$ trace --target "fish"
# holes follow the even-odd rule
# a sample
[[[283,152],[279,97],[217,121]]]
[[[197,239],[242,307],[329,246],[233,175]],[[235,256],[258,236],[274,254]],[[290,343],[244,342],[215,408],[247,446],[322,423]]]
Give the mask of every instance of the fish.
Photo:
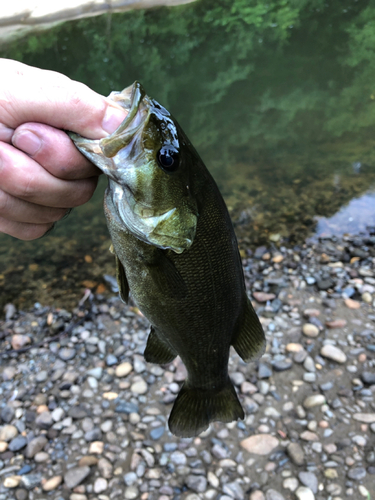
[[[214,420],[227,423],[244,418],[244,412],[228,372],[228,363],[231,345],[245,362],[259,358],[265,351],[265,336],[259,319],[246,292],[243,270],[234,229],[225,203],[213,178],[181,127],[166,108],[148,96],[140,83],[136,82],[120,92],[112,92],[108,97],[127,111],[127,116],[115,132],[99,140],[86,139],[74,133],[69,134],[76,147],[109,178],[104,198],[104,210],[115,256],[117,278],[120,296],[126,304],[130,295],[151,326],[144,353],[147,362],[163,365],[170,363],[179,355],[187,370],[187,376],[175,400],[168,421],[170,431],[178,437],[192,437],[204,432]]]

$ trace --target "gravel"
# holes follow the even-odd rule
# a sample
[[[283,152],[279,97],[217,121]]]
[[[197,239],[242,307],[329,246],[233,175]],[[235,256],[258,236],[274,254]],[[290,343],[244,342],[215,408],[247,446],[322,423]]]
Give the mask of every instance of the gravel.
[[[375,497],[375,302],[375,238],[371,237],[313,240],[299,247],[260,248],[243,260],[246,284],[267,336],[267,351],[259,362],[245,364],[232,350],[229,365],[229,371],[245,410],[246,420],[227,424],[215,423],[203,434],[195,438],[179,439],[169,433],[167,422],[172,404],[187,373],[179,358],[163,367],[146,363],[142,356],[150,326],[134,305],[124,305],[113,292],[85,294],[82,304],[71,310],[37,305],[28,311],[17,310],[14,304],[7,304],[0,323],[2,362],[0,371],[0,500],[111,500],[115,498],[150,500],[337,500]],[[17,353],[11,349],[21,341],[28,350]]]

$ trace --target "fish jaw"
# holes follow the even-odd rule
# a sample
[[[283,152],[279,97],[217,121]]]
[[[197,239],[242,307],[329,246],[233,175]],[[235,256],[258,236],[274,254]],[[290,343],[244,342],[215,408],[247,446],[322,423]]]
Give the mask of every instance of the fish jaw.
[[[124,231],[128,231],[140,240],[146,243],[157,247],[164,250],[170,249],[179,254],[191,247],[195,237],[197,222],[197,215],[191,211],[189,207],[183,207],[182,213],[175,207],[161,213],[150,209],[136,202],[131,192],[112,180],[110,180],[106,193],[107,203],[111,208],[112,215],[116,221],[117,226],[121,226]]]

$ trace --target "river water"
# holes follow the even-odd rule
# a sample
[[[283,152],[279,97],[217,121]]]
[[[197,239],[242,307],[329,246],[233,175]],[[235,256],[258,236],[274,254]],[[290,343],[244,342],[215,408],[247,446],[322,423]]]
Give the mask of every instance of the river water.
[[[371,24],[375,9],[368,2],[334,1],[324,4],[318,0],[307,2],[253,2],[220,0],[197,2],[177,7],[137,11],[101,16],[70,22],[15,42],[2,50],[0,54],[36,66],[61,72],[86,84],[105,95],[128,86],[135,80],[141,81],[148,93],[171,111],[185,130],[217,181],[230,210],[243,252],[256,245],[301,244],[307,236],[365,232],[368,225],[375,225],[375,32]],[[109,239],[102,211],[102,200],[106,182],[103,178],[92,201],[76,210],[49,235],[35,242],[22,242],[5,235],[0,235],[0,305],[11,300],[23,306],[38,301],[63,305],[75,303],[85,286],[104,292],[103,272],[113,273],[112,256],[108,253]]]

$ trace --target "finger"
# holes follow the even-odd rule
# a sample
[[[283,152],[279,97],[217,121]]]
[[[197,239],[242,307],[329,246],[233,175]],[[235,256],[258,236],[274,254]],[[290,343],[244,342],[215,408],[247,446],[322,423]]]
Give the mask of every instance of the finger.
[[[4,233],[19,239],[27,241],[36,239],[42,237],[47,231],[53,227],[53,223],[47,224],[33,224],[10,221],[0,216],[0,233]]]
[[[45,124],[37,123],[28,123],[20,126],[16,129],[12,138],[12,144],[29,155],[53,175],[61,179],[73,180],[74,179],[84,179],[102,173],[78,151],[71,140],[65,132]]]
[[[67,208],[75,207],[87,202],[91,197],[97,184],[97,177],[92,177],[88,179],[68,180],[59,179],[51,174],[40,165],[24,153],[7,144],[0,143],[0,185],[2,190],[15,197],[36,204],[48,207]]]
[[[67,208],[61,208],[45,207],[38,205],[16,198],[1,190],[0,191],[0,217],[4,218],[10,221],[16,222],[40,224],[46,224],[58,221],[64,217],[67,212]]]
[[[126,116],[126,112],[118,105],[93,91],[84,84],[71,80],[67,77],[58,73],[31,67],[21,63],[0,58],[0,65],[3,91],[1,97],[1,111],[0,122],[10,128],[16,129],[20,124],[28,122],[39,122],[48,124],[54,127],[74,131],[86,137],[95,139],[107,136],[117,128]]]

